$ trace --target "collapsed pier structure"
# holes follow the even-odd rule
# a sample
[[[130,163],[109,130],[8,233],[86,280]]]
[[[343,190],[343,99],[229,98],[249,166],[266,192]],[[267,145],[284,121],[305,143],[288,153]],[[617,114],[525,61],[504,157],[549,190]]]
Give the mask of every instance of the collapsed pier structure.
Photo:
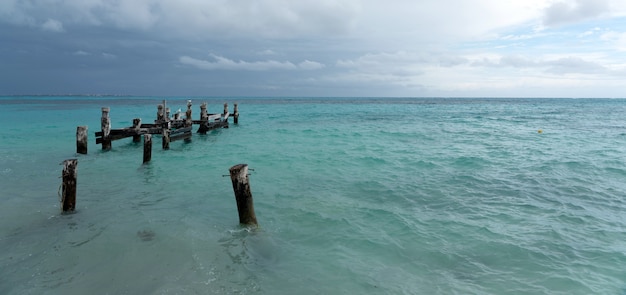
[[[196,133],[205,134],[211,130],[219,128],[228,128],[229,124],[228,119],[232,116],[234,125],[238,123],[238,119],[239,115],[237,102],[234,105],[234,112],[231,116],[229,112],[227,103],[224,104],[224,111],[220,114],[209,114],[207,111],[207,104],[203,102],[200,106],[200,120],[192,120],[192,104],[191,100],[187,100],[187,108],[184,118],[178,111],[172,117],[164,99],[163,103],[158,105],[157,117],[154,123],[143,123],[140,118],[133,119],[133,126],[120,129],[111,129],[110,116],[109,118],[110,107],[102,107],[101,131],[95,132],[96,138],[96,144],[101,144],[103,150],[107,150],[111,149],[111,141],[132,137],[134,142],[140,142],[143,134],[145,142],[147,139],[144,135],[162,135],[162,145],[163,149],[169,149],[169,143],[173,141],[182,140],[189,140],[192,136],[193,125],[199,125]],[[77,132],[77,152],[80,153],[86,153],[86,131],[79,130],[85,126],[79,126]],[[79,141],[84,141],[85,148],[79,147]],[[79,133],[84,135],[85,139],[79,139]]]

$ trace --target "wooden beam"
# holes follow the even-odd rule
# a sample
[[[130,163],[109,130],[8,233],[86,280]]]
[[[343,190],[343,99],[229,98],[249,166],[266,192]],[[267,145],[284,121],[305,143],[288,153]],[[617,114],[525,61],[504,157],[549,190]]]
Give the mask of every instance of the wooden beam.
[[[176,129],[171,131],[169,136],[170,138],[170,142],[177,141],[175,140],[187,139],[191,137],[192,135],[192,127],[184,127],[186,128],[182,128]]]

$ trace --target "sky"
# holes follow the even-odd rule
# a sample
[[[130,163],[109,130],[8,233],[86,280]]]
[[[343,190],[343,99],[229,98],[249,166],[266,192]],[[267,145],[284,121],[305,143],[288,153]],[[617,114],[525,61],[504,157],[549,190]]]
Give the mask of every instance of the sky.
[[[626,0],[254,0],[0,0],[0,95],[52,95],[85,94],[159,96],[355,96],[454,97],[626,97]]]

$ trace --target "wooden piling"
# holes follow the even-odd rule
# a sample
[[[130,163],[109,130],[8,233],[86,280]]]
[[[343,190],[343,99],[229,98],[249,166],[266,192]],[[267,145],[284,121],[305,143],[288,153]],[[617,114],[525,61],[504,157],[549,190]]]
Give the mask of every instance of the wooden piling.
[[[158,108],[157,115],[156,123],[158,123],[164,121],[165,121],[164,116],[164,106],[163,104],[159,104],[157,108]]]
[[[234,124],[238,124],[238,119],[239,115],[238,110],[238,104],[236,103],[234,103],[234,113],[233,118]]]
[[[258,226],[257,220],[255,215],[252,196],[249,183],[248,168],[248,164],[239,164],[231,167],[229,170],[234,192],[236,200],[240,224]]]
[[[144,134],[144,142],[143,159],[143,163],[147,163],[147,162],[151,161],[152,145],[152,138],[151,134]]]
[[[141,120],[140,118],[137,118],[133,119],[133,128],[137,131],[139,131],[141,128]],[[137,143],[140,142],[141,142],[141,135],[137,134],[135,135],[133,135],[133,142]]]
[[[75,210],[76,202],[77,167],[77,159],[68,159],[63,162],[62,180],[61,199],[61,208],[63,212],[73,211]]]
[[[228,114],[228,104],[226,103],[224,103],[224,110],[223,114]]]
[[[166,100],[164,100],[161,102],[163,103],[158,105],[157,118],[156,123],[159,124],[157,123],[167,122],[169,119],[169,113],[170,111],[166,104]]]
[[[87,154],[88,152],[88,127],[86,126],[78,126],[77,129],[76,135],[77,153],[82,154]]]
[[[164,128],[162,131],[162,146],[163,150],[167,150],[169,149],[170,137],[170,130]]]
[[[201,111],[200,117],[200,121],[199,123],[200,125],[197,131],[197,133],[202,134],[206,134],[208,130],[207,124],[208,126],[209,116],[207,110],[207,103],[203,102],[200,107]]]
[[[192,104],[191,100],[188,100],[187,103],[187,108],[185,122],[185,127],[191,127],[193,123],[192,118],[192,111],[191,106],[192,108]]]
[[[109,107],[102,107],[101,129],[102,133],[102,149],[105,150],[110,150],[111,148],[111,141],[110,136],[111,124],[109,115],[110,109]]]
[[[207,103],[205,102],[203,102],[200,107],[201,111],[200,118],[201,121],[206,121],[208,120]]]

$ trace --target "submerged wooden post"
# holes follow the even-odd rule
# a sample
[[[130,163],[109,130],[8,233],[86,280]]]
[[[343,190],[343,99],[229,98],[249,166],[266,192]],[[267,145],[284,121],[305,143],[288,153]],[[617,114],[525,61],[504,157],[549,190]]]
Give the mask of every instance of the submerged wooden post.
[[[107,150],[111,149],[111,143],[110,134],[111,126],[110,119],[109,115],[110,109],[109,107],[102,107],[101,129],[102,133],[102,148],[103,150]]]
[[[139,131],[141,127],[141,120],[140,118],[137,118],[133,119],[133,128],[137,131]],[[137,143],[141,141],[141,136],[140,134],[137,134],[133,135],[133,142],[135,142]]]
[[[82,154],[87,154],[88,152],[88,126],[78,126],[77,129],[76,135],[77,153]]]
[[[144,134],[144,142],[143,159],[143,163],[146,163],[150,161],[151,160],[152,146],[152,138],[151,134]]]
[[[238,124],[238,119],[239,115],[238,110],[238,104],[236,103],[234,103],[234,114],[233,118],[234,124]]]
[[[248,173],[248,164],[239,164],[230,168],[229,170],[234,192],[236,200],[240,224],[251,225],[257,226],[258,225],[254,210],[252,195],[250,189]]]
[[[61,207],[63,212],[73,211],[75,210],[76,200],[77,168],[77,159],[68,159],[63,162],[62,182],[61,197]]]

